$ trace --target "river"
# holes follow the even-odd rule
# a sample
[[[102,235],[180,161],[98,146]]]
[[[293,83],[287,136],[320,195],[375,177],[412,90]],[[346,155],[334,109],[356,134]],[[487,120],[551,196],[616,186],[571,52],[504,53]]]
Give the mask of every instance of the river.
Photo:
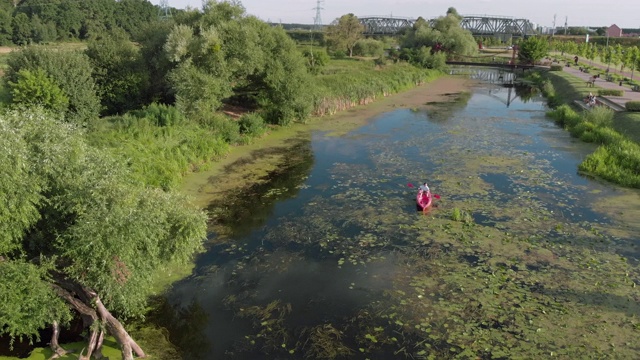
[[[637,338],[640,327],[638,247],[640,193],[579,175],[576,169],[580,161],[596,147],[576,141],[545,116],[545,101],[535,92],[476,81],[464,91],[442,94],[448,101],[424,101],[420,105],[391,107],[344,131],[315,126],[276,147],[254,152],[251,158],[237,160],[224,174],[209,178],[209,190],[219,183],[237,183],[215,199],[204,204],[212,219],[207,251],[197,257],[194,274],[174,284],[150,317],[151,322],[168,330],[169,338],[184,359],[343,359],[552,358],[640,358]],[[427,213],[416,211],[414,187],[425,180],[440,198]],[[256,158],[274,158],[277,166],[261,169]],[[242,167],[260,175],[247,182]]]

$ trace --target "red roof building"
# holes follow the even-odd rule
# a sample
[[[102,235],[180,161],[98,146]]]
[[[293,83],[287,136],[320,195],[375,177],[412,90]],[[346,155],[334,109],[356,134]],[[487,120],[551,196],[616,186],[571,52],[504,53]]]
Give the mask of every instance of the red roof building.
[[[622,37],[622,29],[616,25],[614,24],[607,28],[606,31],[606,36],[611,37]]]

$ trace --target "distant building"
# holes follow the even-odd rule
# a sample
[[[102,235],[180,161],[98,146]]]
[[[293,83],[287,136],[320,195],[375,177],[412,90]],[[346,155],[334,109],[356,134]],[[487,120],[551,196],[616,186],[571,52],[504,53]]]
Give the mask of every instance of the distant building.
[[[614,24],[607,28],[605,32],[606,36],[611,37],[622,37],[622,29],[616,25]]]

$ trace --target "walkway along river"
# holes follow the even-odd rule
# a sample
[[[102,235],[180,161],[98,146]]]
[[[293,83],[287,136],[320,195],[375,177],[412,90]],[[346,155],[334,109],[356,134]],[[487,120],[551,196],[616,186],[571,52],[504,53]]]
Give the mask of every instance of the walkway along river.
[[[324,128],[298,134],[280,146],[261,150],[232,164],[196,187],[212,218],[208,250],[197,258],[193,275],[174,284],[149,320],[168,329],[170,338],[185,359],[285,359],[512,358],[639,358],[637,339],[640,329],[638,246],[640,203],[639,191],[620,188],[576,175],[577,164],[595,148],[573,139],[548,118],[542,97],[520,89],[516,96],[493,84],[472,83],[465,91],[446,93],[435,102],[425,100],[410,108],[390,106],[356,127],[328,121]],[[406,185],[428,181],[433,191],[442,197],[426,215],[415,211],[415,190]],[[265,166],[264,159],[277,163],[276,167]]]

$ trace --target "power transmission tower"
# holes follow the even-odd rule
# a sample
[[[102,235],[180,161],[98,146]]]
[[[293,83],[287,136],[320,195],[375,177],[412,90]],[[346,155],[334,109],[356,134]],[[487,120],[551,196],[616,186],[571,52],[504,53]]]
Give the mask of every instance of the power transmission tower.
[[[314,10],[316,10],[316,14],[314,20],[314,31],[320,31],[322,27],[321,10],[325,9],[321,6],[324,2],[324,0],[317,0],[317,4]]]
[[[567,35],[568,27],[568,16],[565,16],[564,32],[564,35]]]
[[[171,12],[168,2],[168,0],[160,0],[159,8],[159,12],[158,16],[160,20],[166,20],[172,17]]]
[[[552,38],[555,34],[556,28],[556,14],[554,14],[553,21]]]

